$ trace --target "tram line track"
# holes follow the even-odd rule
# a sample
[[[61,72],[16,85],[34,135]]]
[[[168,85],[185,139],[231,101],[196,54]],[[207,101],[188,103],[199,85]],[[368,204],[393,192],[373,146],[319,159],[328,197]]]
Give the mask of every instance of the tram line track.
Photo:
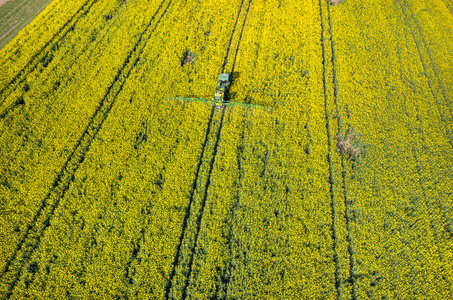
[[[212,103],[211,114],[209,121],[202,152],[199,161],[195,178],[192,187],[191,197],[186,212],[180,237],[171,274],[170,274],[166,290],[166,299],[172,299],[187,298],[186,292],[189,285],[193,266],[193,262],[204,211],[206,203],[208,191],[211,181],[211,177],[223,126],[223,122],[225,114],[226,106],[222,104],[218,124],[218,128],[215,134],[212,133],[213,129],[213,120],[215,116],[216,104]],[[226,72],[233,41],[238,28],[238,24],[244,5],[245,0],[242,0],[231,36],[229,41],[227,50],[222,67],[222,73]],[[250,0],[247,7],[243,24],[239,33],[238,42],[232,63],[231,74],[234,72],[234,68],[238,55],[241,40],[249,11],[251,6],[252,0]],[[212,144],[211,153],[206,159],[206,144]],[[207,168],[207,177],[200,176],[202,169]],[[207,182],[200,192],[196,188],[204,185],[198,182]],[[213,137],[214,141],[208,141],[211,134]],[[207,161],[206,166],[202,166],[204,161]],[[184,245],[189,248],[191,249],[184,249]],[[184,284],[178,284],[182,280]]]

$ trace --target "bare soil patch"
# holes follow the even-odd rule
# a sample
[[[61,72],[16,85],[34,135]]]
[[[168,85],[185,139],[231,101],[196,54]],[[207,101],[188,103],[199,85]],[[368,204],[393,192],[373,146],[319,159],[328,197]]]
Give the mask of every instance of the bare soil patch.
[[[353,147],[351,139],[354,137],[350,134],[347,134],[345,138],[343,139],[340,138],[338,134],[335,138],[337,141],[337,148],[339,148],[340,152],[340,154],[345,153],[352,155],[355,157],[359,156],[360,150],[361,149]]]
[[[329,1],[332,5],[336,5],[342,1],[343,0],[328,0],[328,3]]]
[[[44,10],[47,5],[54,0],[20,0],[14,1],[4,0],[0,0],[0,50],[19,33],[21,29],[25,27],[37,16]]]

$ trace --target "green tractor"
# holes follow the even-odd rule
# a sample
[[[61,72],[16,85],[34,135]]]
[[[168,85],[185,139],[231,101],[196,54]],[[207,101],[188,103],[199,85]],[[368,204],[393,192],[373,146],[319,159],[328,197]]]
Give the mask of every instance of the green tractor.
[[[193,102],[213,103],[217,107],[215,108],[220,108],[225,105],[248,107],[249,108],[260,108],[267,109],[272,111],[272,108],[264,107],[252,104],[233,102],[228,101],[228,91],[231,84],[232,79],[231,74],[226,73],[222,73],[218,78],[216,89],[216,92],[213,99],[209,100],[202,98],[185,98],[181,97],[171,98],[164,98],[167,100],[179,100]]]
[[[220,107],[226,102],[228,90],[231,82],[231,75],[227,73],[222,73],[218,78],[217,86],[216,87],[216,91],[215,95],[213,99],[214,102],[218,108]]]

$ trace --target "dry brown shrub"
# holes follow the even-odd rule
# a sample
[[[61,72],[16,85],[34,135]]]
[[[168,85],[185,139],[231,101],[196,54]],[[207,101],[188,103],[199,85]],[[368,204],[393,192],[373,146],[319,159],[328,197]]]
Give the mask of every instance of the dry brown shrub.
[[[337,140],[337,146],[340,150],[340,154],[345,153],[345,152],[356,157],[359,155],[360,150],[359,148],[355,148],[351,145],[351,141],[352,135],[350,134],[348,134],[344,140],[340,141],[340,138],[338,134],[335,139]]]

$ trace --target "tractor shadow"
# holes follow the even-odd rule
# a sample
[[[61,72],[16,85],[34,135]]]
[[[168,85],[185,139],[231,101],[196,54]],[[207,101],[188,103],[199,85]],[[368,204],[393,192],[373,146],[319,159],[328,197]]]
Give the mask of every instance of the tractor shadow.
[[[230,86],[228,90],[227,99],[228,101],[232,101],[237,100],[234,102],[242,102],[236,97],[238,97],[238,93],[236,92],[231,92],[232,87],[236,86],[235,85],[235,83],[240,77],[240,72],[232,72],[231,75],[231,82]]]

